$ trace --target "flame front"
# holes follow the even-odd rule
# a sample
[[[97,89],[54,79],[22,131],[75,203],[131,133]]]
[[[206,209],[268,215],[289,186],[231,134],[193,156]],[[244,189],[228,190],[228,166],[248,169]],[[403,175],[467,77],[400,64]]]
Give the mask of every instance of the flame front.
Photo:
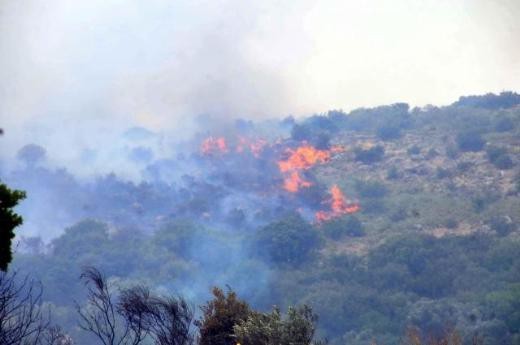
[[[320,211],[316,212],[315,216],[317,221],[320,222],[327,221],[334,218],[347,214],[357,213],[360,209],[360,205],[358,203],[350,201],[347,199],[337,185],[335,185],[331,188],[330,211]]]
[[[286,151],[291,154],[286,160],[282,160],[277,163],[281,172],[288,172],[290,171],[307,169],[318,163],[324,163],[330,160],[331,155],[330,151],[324,150],[319,150],[310,145],[306,145],[299,147],[295,150],[289,149]]]
[[[300,188],[307,188],[313,185],[312,183],[302,178],[299,171],[308,169],[317,164],[325,163],[329,161],[332,153],[341,151],[340,147],[334,147],[329,150],[319,150],[308,144],[299,147],[295,150],[291,149],[287,149],[288,156],[287,159],[278,161],[279,170],[285,175],[284,182],[284,189],[289,192],[293,193],[297,192]]]
[[[307,188],[311,186],[313,184],[310,182],[305,180],[301,177],[297,171],[292,171],[284,180],[284,189],[292,193],[298,192],[297,191],[301,188]]]

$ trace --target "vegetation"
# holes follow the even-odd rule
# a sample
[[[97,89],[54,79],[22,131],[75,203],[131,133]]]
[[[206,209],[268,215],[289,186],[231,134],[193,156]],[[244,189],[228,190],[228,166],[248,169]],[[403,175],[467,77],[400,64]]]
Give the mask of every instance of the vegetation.
[[[25,198],[25,193],[18,190],[11,190],[4,184],[0,183],[0,271],[6,271],[10,262],[12,261],[12,241],[15,235],[14,233],[14,229],[22,224],[23,220],[21,216],[15,213],[13,209],[19,202]]]
[[[500,101],[466,99],[448,107],[409,108],[405,103],[346,112],[333,111],[296,122],[291,118],[279,125],[293,131],[291,139],[277,141],[256,158],[237,154],[207,158],[182,158],[198,171],[170,179],[167,173],[181,168],[178,162],[157,161],[156,155],[137,150],[129,159],[145,166],[151,177],[145,182],[132,183],[112,174],[85,182],[66,171],[29,163],[2,178],[11,186],[27,189],[31,198],[22,204],[38,203],[47,216],[58,208],[67,226],[53,238],[20,238],[20,247],[10,268],[38,279],[45,288],[40,301],[52,311],[52,320],[64,328],[43,327],[43,335],[60,334],[61,340],[74,339],[77,344],[96,344],[117,339],[130,344],[140,339],[149,344],[317,344],[325,336],[331,345],[402,344],[518,344],[520,340],[519,311],[520,251],[520,176],[515,169],[520,164],[516,144],[520,129],[520,108],[508,107],[508,94]],[[277,158],[303,141],[332,152],[329,160],[300,171],[300,178],[313,184],[290,194],[282,188],[285,176],[278,171]],[[333,200],[329,189],[336,184],[349,204],[358,203],[361,209],[317,222],[314,213],[319,210],[331,211]],[[381,138],[381,128],[398,129],[399,137]],[[114,332],[95,326],[100,318],[115,326]],[[241,124],[251,132],[255,125]],[[86,266],[98,269],[81,271]]]

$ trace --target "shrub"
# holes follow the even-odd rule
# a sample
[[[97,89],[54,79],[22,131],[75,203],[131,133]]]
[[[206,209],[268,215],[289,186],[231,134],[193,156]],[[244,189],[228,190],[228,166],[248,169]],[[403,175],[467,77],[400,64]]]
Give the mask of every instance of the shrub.
[[[488,224],[492,230],[496,231],[498,235],[503,236],[505,236],[512,232],[515,228],[515,224],[513,223],[509,217],[503,216],[494,216],[489,219]]]
[[[464,173],[468,171],[473,165],[473,163],[469,162],[459,162],[457,165],[457,170],[462,173]]]
[[[405,208],[401,207],[400,208],[390,215],[390,220],[393,222],[397,222],[405,220],[408,216],[408,214]]]
[[[388,191],[387,187],[383,184],[377,181],[362,181],[358,180],[356,183],[355,188],[359,195],[363,197],[372,198],[381,198],[387,195]]]
[[[486,148],[486,153],[488,158],[491,163],[493,163],[501,156],[507,153],[507,151],[505,148],[491,145]]]
[[[410,155],[417,155],[421,153],[421,152],[420,148],[416,145],[414,145],[408,149],[407,152]]]
[[[451,177],[452,176],[452,172],[448,169],[442,168],[443,167],[438,167],[436,170],[436,176],[438,179],[442,179]]]
[[[384,149],[383,147],[378,145],[366,150],[360,148],[356,148],[355,151],[355,158],[356,160],[366,164],[369,164],[381,161],[383,159],[384,155]]]
[[[444,227],[445,227],[449,229],[453,229],[457,228],[458,224],[458,221],[456,219],[452,218],[449,218],[444,221]]]
[[[397,139],[401,136],[401,132],[399,127],[394,125],[386,125],[377,129],[377,136],[383,140],[390,140]]]
[[[448,158],[455,159],[458,157],[459,153],[459,152],[458,148],[454,145],[449,145],[451,146],[446,147],[446,155]]]
[[[310,128],[304,125],[299,124],[295,124],[292,129],[291,132],[291,137],[293,140],[300,141],[308,141],[311,139],[312,135]]]
[[[326,235],[334,240],[338,240],[346,236],[361,237],[365,235],[364,227],[360,220],[356,216],[352,216],[345,219],[344,218],[331,220],[323,224],[323,230]]]
[[[503,155],[499,157],[493,162],[493,163],[495,167],[501,170],[506,170],[511,169],[514,165],[512,160],[509,155]]]
[[[398,170],[395,166],[392,166],[387,172],[387,179],[393,179],[391,180],[398,179],[402,176]]]
[[[466,132],[462,132],[457,135],[456,140],[459,149],[464,152],[476,152],[481,151],[484,147],[485,141],[480,134],[476,131],[470,131]]]
[[[433,149],[435,148],[430,148],[427,153],[426,156],[429,159],[436,157],[438,154],[437,150]]]
[[[260,250],[259,255],[278,264],[285,264],[298,265],[308,260],[319,246],[319,238],[317,233],[300,215],[295,213],[287,216],[280,220],[271,223],[259,229],[256,238],[256,245]]]
[[[514,129],[515,125],[512,119],[507,117],[499,119],[495,126],[495,130],[498,132],[504,132],[509,131]]]

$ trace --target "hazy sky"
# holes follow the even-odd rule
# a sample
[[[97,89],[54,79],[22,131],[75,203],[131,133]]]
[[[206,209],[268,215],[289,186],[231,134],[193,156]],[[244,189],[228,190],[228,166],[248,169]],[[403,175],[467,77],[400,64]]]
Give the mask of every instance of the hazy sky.
[[[27,140],[39,130],[52,132],[54,127],[67,128],[80,138],[84,129],[92,125],[100,131],[108,130],[117,123],[140,124],[152,128],[179,127],[197,114],[207,113],[225,117],[250,116],[254,118],[306,114],[336,108],[349,109],[401,101],[416,105],[452,103],[461,95],[520,89],[520,0],[363,0],[277,1],[209,0],[0,0],[0,125],[15,130],[21,140]]]

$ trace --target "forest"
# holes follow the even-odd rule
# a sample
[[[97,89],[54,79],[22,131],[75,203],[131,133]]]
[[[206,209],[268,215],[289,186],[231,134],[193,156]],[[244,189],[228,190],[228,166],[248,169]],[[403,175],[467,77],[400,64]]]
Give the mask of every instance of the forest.
[[[168,134],[135,127],[122,130],[120,141],[125,143],[115,155],[126,162],[121,170],[86,177],[54,159],[44,146],[29,141],[16,152],[15,162],[0,158],[1,269],[0,278],[0,333],[10,335],[1,344],[136,344],[297,345],[314,344],[520,344],[520,95],[513,92],[464,97],[450,105],[415,107],[400,103],[349,111],[333,110],[307,117],[257,121],[238,119],[216,130],[210,126],[194,134],[193,138],[165,154]],[[85,149],[77,154],[81,166],[97,165],[105,152]]]

